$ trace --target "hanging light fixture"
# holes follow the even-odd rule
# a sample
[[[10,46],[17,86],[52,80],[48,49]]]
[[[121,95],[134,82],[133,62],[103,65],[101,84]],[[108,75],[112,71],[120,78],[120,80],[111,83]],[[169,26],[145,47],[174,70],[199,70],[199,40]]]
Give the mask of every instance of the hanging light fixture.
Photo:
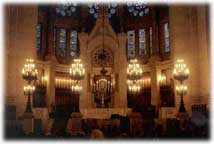
[[[32,97],[34,90],[35,92],[35,86],[32,84],[31,83],[32,81],[37,80],[38,72],[34,63],[34,60],[32,59],[26,59],[26,63],[25,63],[23,68],[22,71],[22,78],[27,81],[28,85],[26,86],[24,86],[24,95],[28,96],[27,97],[27,102],[26,106],[25,113],[32,113],[31,99],[31,95]]]
[[[38,80],[37,79],[38,72],[35,66],[34,61],[33,59],[26,59],[26,63],[25,63],[23,68],[22,71],[22,78],[28,82],[29,83],[34,80]]]
[[[74,59],[74,63],[72,64],[71,65],[70,72],[70,76],[72,80],[79,81],[83,79],[84,79],[85,73],[85,67],[84,69],[82,62],[81,64],[81,59]]]
[[[179,83],[181,83],[189,77],[189,69],[188,69],[186,64],[185,64],[183,59],[180,59],[176,60],[176,62],[174,68],[173,74],[175,79],[179,81],[181,82]]]
[[[187,114],[186,111],[184,104],[183,96],[186,95],[187,91],[187,86],[183,84],[183,81],[187,79],[188,79],[189,75],[189,69],[188,69],[186,64],[185,64],[183,59],[177,59],[175,63],[173,72],[174,78],[180,82],[180,85],[176,86],[176,91],[179,96],[180,94],[180,104],[178,113],[178,117],[183,117],[183,115],[186,117],[189,115]]]
[[[70,71],[70,75],[71,79],[75,81],[75,84],[71,86],[71,91],[75,94],[80,94],[82,90],[82,85],[81,87],[79,83],[80,81],[80,80],[84,79],[85,75],[85,67],[84,69],[82,62],[81,64],[81,59],[74,59],[72,64],[71,65],[69,73]]]
[[[142,68],[140,66],[140,64],[139,64],[137,59],[131,59],[129,65],[128,63],[127,74],[127,78],[130,80],[138,80],[142,77],[143,71],[142,73]]]

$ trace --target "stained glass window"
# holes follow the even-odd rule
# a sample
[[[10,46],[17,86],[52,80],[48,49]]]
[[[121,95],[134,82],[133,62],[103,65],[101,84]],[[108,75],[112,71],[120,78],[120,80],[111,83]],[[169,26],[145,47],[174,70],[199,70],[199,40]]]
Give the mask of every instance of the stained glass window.
[[[150,54],[154,53],[152,51],[152,27],[150,27],[149,30],[149,40]]]
[[[53,46],[55,50],[56,47],[56,28],[54,26],[53,33]]]
[[[36,32],[37,30],[36,35],[36,43],[37,45],[36,46],[37,52],[38,54],[41,50],[41,32],[42,34],[41,29],[41,24],[38,24],[36,27]]]
[[[139,55],[147,54],[146,53],[146,38],[145,29],[140,29],[139,32]]]
[[[77,56],[77,45],[78,47],[77,43],[78,45],[77,31],[75,30],[71,30],[70,35],[70,55],[73,57]]]
[[[129,3],[128,5],[127,3],[127,6],[129,13],[133,14],[135,16],[140,16],[141,17],[149,13],[149,8],[145,5],[147,4],[142,3],[138,3],[134,4]]]
[[[66,29],[62,29],[64,28],[60,29],[59,34],[60,38],[59,36],[59,44],[58,55],[63,57],[66,56]]]
[[[99,10],[98,4],[94,3],[96,4],[91,4],[93,3],[89,4],[88,3],[89,13],[89,14],[93,15],[94,18],[97,18],[98,16],[98,8]]]
[[[91,4],[93,3],[89,4],[88,5],[88,10],[89,14],[93,15],[94,18],[97,18],[98,16],[99,5],[97,3]],[[107,8],[108,17],[111,18],[114,14],[115,16],[116,12],[117,4],[115,3],[111,3],[109,4],[108,5],[108,10]]]
[[[133,30],[129,31],[127,33],[127,43],[128,55],[128,59],[136,57],[135,56],[135,31]]]
[[[112,4],[108,4],[108,10],[107,8],[108,14],[109,19],[110,18],[116,14],[116,12],[117,4],[115,3],[110,3]]]
[[[77,4],[73,4],[67,3],[69,4],[61,5],[57,6],[56,9],[56,14],[59,16],[64,16],[62,17],[67,16],[73,16],[71,15],[77,11]]]
[[[165,52],[169,52],[170,51],[169,42],[169,32],[168,23],[165,23],[164,26],[164,50]]]

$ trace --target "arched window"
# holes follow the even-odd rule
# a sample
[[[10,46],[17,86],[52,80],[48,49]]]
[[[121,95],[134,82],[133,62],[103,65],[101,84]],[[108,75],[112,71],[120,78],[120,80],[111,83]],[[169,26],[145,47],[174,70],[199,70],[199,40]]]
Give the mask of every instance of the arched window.
[[[60,5],[56,7],[56,14],[59,16],[65,17],[66,16],[71,16],[77,12],[77,4],[67,4],[63,5]]]
[[[140,29],[139,32],[139,55],[143,55],[146,54],[146,38],[145,29]]]
[[[169,52],[170,51],[169,40],[169,32],[168,23],[165,23],[164,26],[164,52]]]
[[[134,4],[129,3],[128,5],[127,3],[127,8],[129,12],[130,13],[134,15],[135,16],[140,16],[141,17],[149,13],[149,8],[145,5],[147,4],[142,3],[138,3]]]
[[[152,36],[153,38],[152,34],[153,36],[152,31],[152,27],[150,27],[149,30],[149,45],[150,53],[152,56],[153,51],[152,53]]]
[[[78,38],[77,31],[75,30],[71,30],[70,33],[70,56],[72,57],[76,57],[77,56],[78,48]]]
[[[38,24],[36,27],[36,48],[37,54],[39,54],[41,50],[42,45],[41,42],[41,37],[42,31],[41,24]]]
[[[134,58],[135,56],[135,31],[133,30],[129,31],[127,33],[127,47],[128,59]]]
[[[60,30],[59,28],[59,47],[57,51],[57,55],[63,57],[67,56],[66,55],[66,29],[61,28]]]

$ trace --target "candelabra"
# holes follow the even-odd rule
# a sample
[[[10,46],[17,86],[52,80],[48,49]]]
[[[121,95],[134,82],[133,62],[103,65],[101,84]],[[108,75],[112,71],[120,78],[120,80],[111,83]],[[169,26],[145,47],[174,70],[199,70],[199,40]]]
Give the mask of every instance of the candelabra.
[[[25,95],[28,97],[27,100],[26,108],[25,112],[27,112],[32,113],[31,100],[31,94],[32,96],[35,89],[35,86],[31,85],[31,82],[35,80],[37,80],[38,71],[37,70],[35,66],[34,61],[33,59],[26,59],[26,63],[25,63],[23,68],[22,71],[22,78],[28,82],[28,85],[26,86],[24,86],[24,95]]]
[[[75,81],[77,83],[71,87],[71,91],[76,94],[80,94],[82,90],[82,87],[80,86],[79,85],[80,80],[84,79],[85,73],[85,67],[84,69],[82,62],[81,64],[81,59],[74,59],[74,61],[72,65],[71,66],[70,71],[70,75],[71,79]]]
[[[138,94],[139,93],[141,89],[140,85],[134,82],[135,83],[129,84],[128,85],[128,89],[129,93],[134,94]]]
[[[77,84],[73,85],[72,84],[71,89],[74,94],[80,94],[82,90],[82,86],[81,86]]]
[[[159,82],[160,87],[163,87],[167,85],[166,76],[165,75],[161,75],[158,80]]]
[[[113,92],[113,87],[112,78],[110,76],[102,74],[103,75],[100,75],[95,78],[94,77],[93,88],[94,98],[96,101],[100,101],[101,107],[105,107],[105,103],[109,100],[110,100],[111,96]]]
[[[184,94],[185,96],[187,92],[187,86],[183,84],[184,80],[186,80],[189,76],[189,69],[188,69],[186,64],[185,64],[183,59],[178,59],[175,64],[173,74],[175,79],[179,81],[180,83],[180,85],[176,86],[176,91],[179,96],[180,94],[180,102],[179,113],[185,113],[186,111],[184,104],[183,98]]]

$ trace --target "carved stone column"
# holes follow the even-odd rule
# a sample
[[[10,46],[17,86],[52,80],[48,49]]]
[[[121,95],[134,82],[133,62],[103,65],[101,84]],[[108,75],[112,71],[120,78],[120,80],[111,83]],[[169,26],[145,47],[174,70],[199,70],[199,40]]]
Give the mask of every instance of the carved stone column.
[[[126,108],[127,108],[127,76],[126,71],[128,63],[127,61],[126,52],[126,35],[125,33],[122,33],[118,34],[118,53],[117,58],[115,55],[115,71],[118,72],[118,81],[115,83],[118,83],[118,95],[115,96],[115,107]]]
[[[89,80],[88,75],[90,66],[90,62],[88,58],[87,50],[88,44],[87,45],[88,34],[86,33],[79,33],[78,36],[80,44],[79,47],[80,45],[79,49],[80,47],[80,53],[79,57],[82,61],[83,64],[85,68],[85,77],[82,81],[81,79],[81,84],[83,87],[83,89],[79,99],[79,105],[80,109],[83,108],[87,108],[91,107],[90,101],[91,103],[90,93],[88,91],[89,87],[88,89],[88,78]]]
[[[48,78],[47,85],[47,104],[49,111],[51,110],[51,106],[54,105],[55,105],[55,63],[51,62],[50,61],[45,72],[45,74]]]
[[[156,61],[152,61],[154,62],[151,62],[151,104],[156,106],[156,110],[158,110],[160,98],[160,89],[158,81],[158,77],[161,73],[161,71]]]

